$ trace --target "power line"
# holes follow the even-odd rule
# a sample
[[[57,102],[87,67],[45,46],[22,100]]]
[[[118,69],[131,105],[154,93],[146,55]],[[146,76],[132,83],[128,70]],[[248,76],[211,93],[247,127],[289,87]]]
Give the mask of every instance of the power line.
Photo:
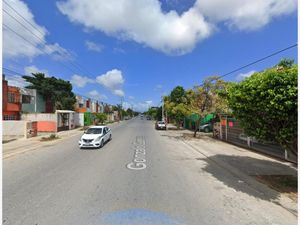
[[[5,67],[2,67],[2,69],[14,74],[11,75],[7,74],[4,75],[10,76],[17,75],[21,77],[22,79],[25,74],[22,74],[16,71],[9,69]],[[97,99],[90,97],[89,97],[78,93],[72,92],[76,95],[80,97],[82,97],[86,99],[90,99],[94,101],[98,101],[97,102],[105,104],[105,102],[104,102],[99,99]]]
[[[28,24],[37,31],[43,36],[45,35],[34,25],[25,18],[14,9],[9,3],[4,0],[4,3],[11,9],[20,17]],[[73,66],[85,73],[87,73],[92,76],[93,76],[88,70],[79,64],[75,62],[70,62]],[[24,27],[32,34],[36,37],[40,39],[43,43],[44,42],[46,41],[38,37],[34,34],[18,20],[4,9],[3,10],[3,11],[15,20]],[[56,50],[54,49],[53,49],[51,45],[50,47],[52,50]],[[48,47],[50,46],[46,46]]]
[[[13,16],[4,9],[3,10],[4,12],[18,23],[23,27],[30,33],[38,39],[44,44],[46,41],[42,38],[33,33],[30,29],[27,28],[29,27],[27,27]],[[85,73],[85,71],[80,68],[80,67],[75,64],[74,65],[71,61],[70,64],[72,64],[75,68],[76,66],[78,70],[78,67],[81,71]],[[47,45],[47,47],[51,49],[55,52],[57,50],[55,49],[50,45],[51,46]]]
[[[1,68],[7,71],[18,75],[22,77],[23,76],[25,75],[22,74],[17,72],[4,67]]]
[[[16,35],[23,39],[25,41],[32,45],[32,46],[36,48],[37,46],[31,42],[27,39],[23,37],[23,36],[19,34],[15,31],[6,25],[4,23],[3,26],[4,28],[9,30],[15,34]],[[59,63],[74,73],[76,73],[76,71],[66,65],[60,61],[58,61]],[[48,55],[50,55],[49,53],[42,49],[38,49],[42,52]]]
[[[274,56],[278,54],[288,50],[297,46],[298,46],[297,42],[296,44],[294,44],[290,46],[275,52],[271,54],[259,59],[255,61],[238,68],[231,71],[223,75],[218,77],[217,79],[219,79],[226,76],[241,70],[252,65],[253,65],[266,59]]]

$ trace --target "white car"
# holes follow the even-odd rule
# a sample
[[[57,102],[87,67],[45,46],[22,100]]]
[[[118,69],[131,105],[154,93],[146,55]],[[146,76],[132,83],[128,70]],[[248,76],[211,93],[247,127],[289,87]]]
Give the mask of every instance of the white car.
[[[155,127],[158,131],[159,129],[162,130],[166,130],[167,129],[166,125],[164,121],[157,121],[155,125]]]
[[[80,139],[79,143],[79,147],[82,148],[100,148],[104,146],[104,144],[112,139],[112,136],[111,129],[106,126],[92,126],[86,130]]]

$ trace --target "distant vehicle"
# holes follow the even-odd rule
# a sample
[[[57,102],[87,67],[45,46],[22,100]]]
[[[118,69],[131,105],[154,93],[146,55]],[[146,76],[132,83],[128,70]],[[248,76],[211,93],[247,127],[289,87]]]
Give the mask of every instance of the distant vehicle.
[[[164,121],[157,121],[155,125],[155,128],[158,130],[166,130],[167,126],[166,128],[166,125]]]
[[[199,131],[204,131],[205,133],[212,132],[212,124],[210,123],[206,123],[208,124],[203,124],[199,126]]]
[[[125,120],[129,120],[131,118],[129,116],[125,116],[124,118]]]
[[[86,130],[82,136],[79,141],[79,147],[82,148],[100,148],[104,146],[104,144],[112,139],[112,134],[111,129],[106,126],[92,126]]]
[[[149,116],[146,117],[147,120],[151,120],[151,117]]]

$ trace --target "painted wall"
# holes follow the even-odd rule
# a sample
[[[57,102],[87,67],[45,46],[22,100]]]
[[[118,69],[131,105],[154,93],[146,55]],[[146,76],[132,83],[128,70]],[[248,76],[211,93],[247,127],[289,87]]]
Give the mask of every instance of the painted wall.
[[[56,122],[57,120],[57,115],[54,113],[29,113],[27,114],[22,114],[21,120],[22,118],[22,120],[33,121],[52,121]]]
[[[37,131],[40,132],[57,132],[57,123],[53,121],[37,121]]]

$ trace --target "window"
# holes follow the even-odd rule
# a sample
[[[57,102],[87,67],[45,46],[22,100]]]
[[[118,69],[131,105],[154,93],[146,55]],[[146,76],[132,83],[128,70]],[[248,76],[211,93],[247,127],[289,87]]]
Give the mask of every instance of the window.
[[[102,128],[89,128],[88,130],[87,128],[86,134],[101,134],[102,132]]]
[[[34,96],[28,95],[22,95],[22,103],[27,104],[33,104],[34,100]]]
[[[4,115],[3,118],[5,120],[15,120],[18,118],[14,115]]]
[[[11,103],[15,103],[16,101],[15,94],[13,93],[8,92],[8,102]]]

